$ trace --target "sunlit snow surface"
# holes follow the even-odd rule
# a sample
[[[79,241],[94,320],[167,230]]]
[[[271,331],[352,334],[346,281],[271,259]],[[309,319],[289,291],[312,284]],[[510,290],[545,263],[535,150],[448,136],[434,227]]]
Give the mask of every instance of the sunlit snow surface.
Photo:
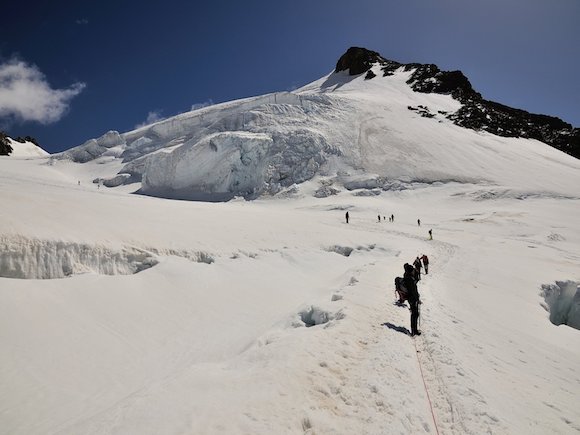
[[[7,138],[8,142],[12,149],[12,152],[10,153],[10,157],[26,158],[48,156],[48,153],[38,146],[31,142],[26,141],[24,142],[19,142],[11,138]]]
[[[0,434],[406,434],[435,433],[435,421],[440,434],[567,434],[580,432],[580,330],[551,322],[547,289],[580,282],[579,162],[536,141],[496,138],[418,116],[385,101],[407,92],[387,82],[362,82],[357,85],[320,82],[295,93],[333,99],[325,94],[340,93],[356,110],[337,104],[317,131],[321,146],[330,150],[325,163],[304,183],[284,187],[274,196],[263,195],[253,201],[205,202],[175,201],[130,193],[142,188],[140,182],[108,188],[92,181],[111,178],[129,164],[116,157],[125,151],[114,134],[100,142],[112,152],[82,164],[66,160],[0,157],[0,419]],[[167,168],[165,185],[180,190],[197,176],[179,165],[204,163],[206,186],[231,185],[226,171],[195,145],[182,151],[176,137],[173,145],[147,155],[140,168],[149,168],[151,180],[164,178],[153,163],[159,154],[158,164]],[[273,132],[228,129],[201,134],[195,143],[225,147],[222,161],[233,167],[229,146],[250,158],[236,177],[239,182],[260,176],[262,151],[275,142]],[[402,275],[402,265],[425,253],[431,260],[429,273],[420,280],[422,336],[409,338],[409,309],[395,305],[394,277]],[[378,123],[368,122],[380,99],[385,111]],[[437,106],[426,96],[411,95],[417,104]],[[384,86],[384,95],[364,90],[364,86]],[[363,108],[358,124],[343,126]],[[285,152],[301,157],[298,142]],[[434,409],[431,415],[421,371]],[[372,129],[351,131],[354,125],[371,125]],[[376,218],[395,214],[394,224]],[[291,121],[280,114],[279,129]],[[123,135],[138,141],[139,131]],[[365,136],[366,142],[348,141]]]

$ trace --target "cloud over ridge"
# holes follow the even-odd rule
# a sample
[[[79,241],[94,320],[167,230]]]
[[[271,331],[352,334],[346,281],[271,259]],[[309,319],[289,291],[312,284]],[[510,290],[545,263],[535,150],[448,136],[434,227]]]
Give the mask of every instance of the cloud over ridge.
[[[86,87],[86,83],[78,82],[65,89],[55,89],[51,88],[45,76],[37,67],[17,58],[14,58],[0,64],[0,118],[7,118],[13,121],[32,121],[44,124],[50,124],[58,121],[64,116],[68,109],[71,99],[76,96]]]
[[[146,120],[142,122],[135,125],[134,128],[137,129],[154,123],[162,120],[167,119],[161,115],[161,110],[155,110],[153,111],[149,111]]]

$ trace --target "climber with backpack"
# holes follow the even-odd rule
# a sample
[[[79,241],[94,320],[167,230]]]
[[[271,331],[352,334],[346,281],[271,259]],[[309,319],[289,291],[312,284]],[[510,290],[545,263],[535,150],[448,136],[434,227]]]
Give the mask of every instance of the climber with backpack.
[[[421,335],[421,333],[417,327],[419,316],[420,295],[419,295],[416,282],[414,277],[415,271],[414,267],[406,262],[404,266],[405,271],[403,279],[403,284],[407,292],[407,296],[410,306],[411,315],[410,319],[411,327],[411,336]]]
[[[414,275],[415,273],[415,281],[417,282],[421,280],[421,271],[422,265],[421,260],[419,256],[417,256],[413,263],[413,266],[415,270]]]
[[[427,255],[423,254],[421,257],[422,263],[423,261],[423,265],[425,272],[425,274],[428,274],[429,263],[429,259],[428,259]]]

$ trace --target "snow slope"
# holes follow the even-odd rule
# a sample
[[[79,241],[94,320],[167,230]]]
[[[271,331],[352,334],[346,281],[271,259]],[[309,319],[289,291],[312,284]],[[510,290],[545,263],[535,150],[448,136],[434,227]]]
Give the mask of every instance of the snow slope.
[[[367,81],[361,76],[349,76],[346,72],[334,73],[293,92],[277,93],[225,103],[182,114],[124,134],[112,132],[63,153],[57,158],[83,162],[98,160],[123,162],[123,168],[114,167],[104,178],[109,185],[140,183],[141,192],[154,196],[192,199],[200,195],[205,198],[228,199],[236,195],[254,198],[263,194],[275,194],[289,187],[322,175],[339,188],[357,186],[376,187],[387,190],[414,182],[453,182],[501,185],[525,194],[559,193],[568,196],[578,196],[577,188],[561,181],[571,177],[576,179],[580,165],[577,160],[536,140],[500,137],[456,126],[445,116],[458,110],[462,105],[450,96],[414,92],[406,82],[413,72],[400,68],[391,76],[383,77],[378,64],[374,69],[378,77]],[[536,174],[559,173],[558,177],[529,177],[530,171]],[[525,164],[513,164],[524,158]]]
[[[405,72],[391,76],[370,81],[335,73],[296,91],[246,99],[205,108],[123,134],[113,132],[57,156],[20,159],[0,156],[0,434],[389,434],[567,434],[580,432],[580,332],[577,328],[580,299],[579,161],[534,140],[501,138],[456,127],[437,113],[456,110],[458,103],[446,96],[413,93],[405,84]],[[393,279],[420,253],[430,256],[430,273],[420,281],[422,336],[409,338],[409,309],[395,305]],[[212,200],[217,202],[178,201],[131,193],[138,189],[157,196]],[[427,108],[435,117],[425,118],[407,106]],[[376,218],[395,214],[394,224]],[[246,202],[240,195],[259,198]]]
[[[7,137],[8,144],[12,147],[12,151],[10,157],[26,158],[33,157],[44,157],[50,154],[44,150],[40,147],[33,143],[28,141],[23,142],[19,142],[9,137]]]
[[[50,165],[46,159],[25,160],[0,158],[1,234],[0,277],[0,434],[138,434],[325,433],[435,433],[454,434],[508,433],[513,434],[568,434],[580,431],[579,393],[580,331],[550,322],[541,286],[563,281],[580,282],[577,265],[580,258],[579,201],[558,195],[516,199],[510,196],[489,195],[488,186],[453,183],[422,186],[370,196],[357,195],[365,190],[344,191],[328,198],[313,198],[316,181],[299,186],[293,198],[217,203],[174,201],[130,194],[78,181],[77,164]],[[431,258],[431,272],[421,280],[423,335],[413,340],[407,334],[409,310],[394,305],[393,277],[402,274],[402,265],[423,252]],[[377,222],[376,214],[395,214],[395,223]],[[346,209],[352,217],[348,226],[343,221]],[[434,241],[425,236],[432,227]]]

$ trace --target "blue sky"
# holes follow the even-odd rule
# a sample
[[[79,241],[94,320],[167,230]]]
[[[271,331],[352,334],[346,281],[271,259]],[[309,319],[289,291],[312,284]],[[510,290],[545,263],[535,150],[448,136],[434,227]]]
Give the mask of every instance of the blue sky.
[[[537,113],[557,116],[580,128],[580,0],[366,0],[220,1],[208,2],[184,1],[54,1],[48,2],[4,1],[0,31],[0,128],[14,136],[32,135],[50,152],[62,151],[111,130],[127,131],[144,122],[190,110],[194,106],[296,88],[331,72],[341,54],[350,46],[361,46],[380,52],[384,57],[402,62],[434,63],[444,70],[462,70],[484,98]]]

